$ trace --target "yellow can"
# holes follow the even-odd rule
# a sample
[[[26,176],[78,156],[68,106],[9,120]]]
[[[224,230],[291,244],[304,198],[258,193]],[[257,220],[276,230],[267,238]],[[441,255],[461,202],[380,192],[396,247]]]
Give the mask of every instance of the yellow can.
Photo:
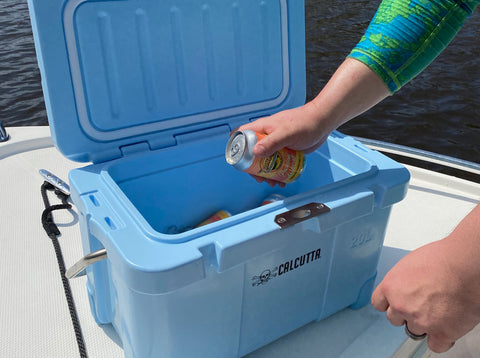
[[[224,210],[220,210],[205,220],[200,223],[200,224],[196,226],[196,228],[224,219],[232,216],[229,212]]]
[[[284,148],[276,152],[271,156],[263,158],[254,156],[253,149],[256,143],[266,135],[255,132],[251,130],[246,130],[242,131],[237,131],[232,134],[228,142],[225,155],[227,162],[232,165],[237,169],[254,175],[279,182],[289,183],[297,179],[303,171],[305,166],[305,156],[302,151],[294,150],[288,148]]]

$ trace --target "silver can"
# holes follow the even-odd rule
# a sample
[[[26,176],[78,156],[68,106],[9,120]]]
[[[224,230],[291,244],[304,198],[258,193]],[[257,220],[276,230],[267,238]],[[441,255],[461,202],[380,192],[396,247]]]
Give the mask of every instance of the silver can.
[[[253,153],[253,148],[257,142],[267,135],[259,133],[252,130],[245,130],[243,131],[236,131],[231,135],[227,145],[225,153],[226,161],[237,169],[250,174],[279,182],[289,183],[297,179],[301,174],[305,167],[305,157],[302,151],[285,148],[279,150],[269,157],[256,157]]]
[[[257,134],[251,130],[245,130],[243,131],[235,131],[231,136],[227,144],[225,155],[227,163],[231,165],[235,168],[241,171],[246,171],[252,164],[255,158],[253,153],[253,149],[258,140]]]

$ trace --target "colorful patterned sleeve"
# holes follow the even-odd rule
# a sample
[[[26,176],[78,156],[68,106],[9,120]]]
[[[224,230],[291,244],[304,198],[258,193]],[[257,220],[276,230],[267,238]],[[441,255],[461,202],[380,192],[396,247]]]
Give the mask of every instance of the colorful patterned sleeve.
[[[480,0],[383,0],[365,34],[349,55],[367,65],[381,77],[393,94],[428,66],[450,42],[480,2]]]

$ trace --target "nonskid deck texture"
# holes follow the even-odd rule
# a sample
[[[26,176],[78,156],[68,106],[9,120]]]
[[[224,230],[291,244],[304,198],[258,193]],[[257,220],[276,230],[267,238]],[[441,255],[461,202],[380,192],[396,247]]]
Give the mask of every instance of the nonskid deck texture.
[[[45,168],[66,181],[70,169],[84,165],[69,161],[52,146],[48,127],[9,128],[12,140],[0,144],[0,182],[2,193],[0,203],[1,253],[0,275],[2,288],[1,301],[0,357],[75,357],[79,354],[52,244],[43,230],[40,219],[43,208],[40,190],[43,180],[38,171]],[[273,357],[341,357],[345,358],[424,357],[479,357],[480,328],[460,340],[453,349],[443,354],[434,354],[426,350],[424,342],[407,341],[402,328],[391,326],[384,314],[375,311],[370,304],[359,310],[346,309],[322,321],[311,323],[248,355],[249,358]],[[408,167],[412,175],[407,197],[393,208],[378,269],[378,282],[397,261],[411,250],[445,236],[476,204],[480,198],[480,185],[416,168]],[[91,314],[85,285],[87,280],[85,276],[70,281],[77,311],[89,357],[124,357],[120,340],[111,326],[97,326]],[[61,212],[53,214],[62,234],[59,238],[67,268],[72,266],[83,254],[76,209]],[[53,195],[50,200],[55,203]]]

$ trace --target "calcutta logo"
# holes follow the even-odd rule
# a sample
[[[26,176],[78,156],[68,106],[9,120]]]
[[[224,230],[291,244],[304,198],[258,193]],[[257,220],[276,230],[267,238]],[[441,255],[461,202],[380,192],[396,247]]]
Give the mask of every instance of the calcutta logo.
[[[259,276],[253,276],[252,279],[252,286],[256,286],[265,284],[267,282],[274,277],[278,275],[277,274],[278,267],[273,268],[272,270],[268,269],[264,270]]]
[[[317,249],[285,262],[271,269],[266,269],[261,272],[258,276],[256,275],[252,277],[252,286],[257,286],[262,285],[266,283],[275,277],[280,276],[298,268],[305,265],[317,260],[321,258],[321,248]]]

